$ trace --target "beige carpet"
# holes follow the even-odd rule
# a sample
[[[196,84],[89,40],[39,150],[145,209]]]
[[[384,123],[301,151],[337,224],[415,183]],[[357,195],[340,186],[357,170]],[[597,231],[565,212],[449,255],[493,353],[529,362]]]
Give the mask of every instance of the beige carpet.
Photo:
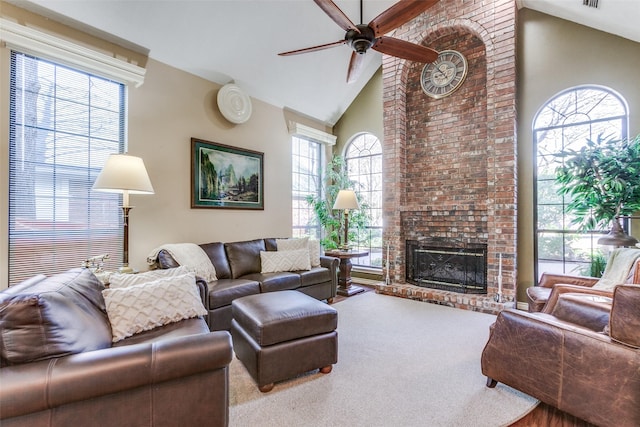
[[[501,384],[494,389],[487,388],[480,369],[480,356],[495,316],[367,292],[333,305],[339,312],[338,334],[339,338],[338,361],[330,374],[324,375],[316,371],[276,385],[270,393],[260,393],[241,363],[234,358],[230,371],[230,423],[231,427],[248,426],[382,426],[506,426],[529,412],[538,402],[530,397]]]

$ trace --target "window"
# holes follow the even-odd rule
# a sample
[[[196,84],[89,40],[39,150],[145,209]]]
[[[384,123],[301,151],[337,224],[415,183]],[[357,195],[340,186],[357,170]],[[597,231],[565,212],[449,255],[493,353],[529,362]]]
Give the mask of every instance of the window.
[[[375,135],[368,133],[362,133],[355,136],[347,146],[345,152],[345,158],[349,179],[358,183],[357,190],[367,207],[367,215],[369,219],[369,226],[362,230],[358,230],[357,242],[349,242],[357,245],[357,249],[369,251],[369,256],[355,259],[354,264],[378,268],[382,268],[382,146],[380,141]]]
[[[569,200],[557,194],[557,187],[555,183],[555,171],[561,160],[556,156],[568,149],[579,149],[588,139],[595,140],[600,135],[622,138],[627,136],[628,111],[624,100],[614,92],[606,88],[594,86],[581,86],[561,93],[546,103],[538,113],[534,121],[533,135],[536,158],[535,193],[536,201],[536,265],[538,278],[542,272],[569,274],[588,274],[592,260],[601,254],[597,242],[599,237],[608,230],[589,232],[581,232],[571,226],[572,216],[564,211]]]
[[[321,239],[321,227],[315,219],[316,217],[313,208],[306,200],[308,195],[320,196],[321,192],[321,184],[322,164],[321,160],[322,144],[299,136],[292,136],[292,183],[293,237],[308,236]]]
[[[12,51],[10,77],[9,196],[9,283],[14,284],[36,274],[44,273],[48,275],[80,266],[82,261],[91,256],[108,253],[115,266],[122,258],[122,218],[119,195],[92,191],[92,184],[111,153],[123,153],[125,144],[125,123],[126,89],[125,85],[42,59]]]

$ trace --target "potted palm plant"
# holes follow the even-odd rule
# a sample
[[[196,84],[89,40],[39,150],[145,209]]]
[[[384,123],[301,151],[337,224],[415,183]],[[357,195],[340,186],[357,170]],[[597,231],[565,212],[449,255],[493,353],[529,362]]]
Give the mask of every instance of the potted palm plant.
[[[618,246],[632,246],[637,240],[623,233],[618,218],[632,215],[640,209],[640,135],[630,139],[605,138],[600,135],[595,141],[588,139],[585,146],[578,150],[567,150],[562,154],[563,164],[556,171],[556,182],[559,186],[558,193],[570,197],[566,210],[574,215],[572,223],[582,230],[594,230],[611,228],[610,237],[614,232],[619,237],[630,238],[625,242],[617,241]],[[600,243],[609,244],[614,241],[607,241],[602,238]]]
[[[331,161],[327,164],[322,185],[321,196],[309,195],[306,200],[313,207],[315,214],[315,221],[323,228],[324,234],[321,243],[325,250],[330,250],[338,248],[341,244],[340,239],[343,230],[342,211],[334,211],[333,207],[339,191],[345,189],[351,189],[355,191],[361,209],[351,212],[349,219],[350,228],[349,235],[349,241],[353,241],[357,234],[356,230],[367,225],[366,206],[363,202],[358,192],[358,183],[348,178],[345,159],[341,156],[334,156]]]

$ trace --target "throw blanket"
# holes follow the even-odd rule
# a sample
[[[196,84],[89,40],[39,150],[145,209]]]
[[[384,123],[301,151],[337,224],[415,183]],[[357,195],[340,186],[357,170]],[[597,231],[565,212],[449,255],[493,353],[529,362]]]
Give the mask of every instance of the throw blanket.
[[[161,250],[166,250],[180,265],[185,266],[192,270],[199,276],[208,282],[217,280],[215,269],[209,258],[201,247],[192,243],[179,243],[175,244],[165,244],[153,250],[147,257],[147,261],[151,266],[157,262],[158,254]]]
[[[614,250],[609,259],[602,277],[593,287],[594,289],[609,290],[613,290],[616,285],[626,283],[630,273],[630,271],[637,259],[640,258],[640,249],[630,248],[619,248]]]

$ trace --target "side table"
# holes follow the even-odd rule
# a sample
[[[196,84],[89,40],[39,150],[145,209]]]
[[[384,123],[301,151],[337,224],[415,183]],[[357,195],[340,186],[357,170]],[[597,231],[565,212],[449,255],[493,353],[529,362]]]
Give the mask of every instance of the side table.
[[[352,284],[351,272],[352,266],[351,259],[365,256],[369,254],[367,251],[360,251],[350,250],[346,251],[342,250],[332,250],[324,252],[328,256],[335,257],[340,259],[337,294],[343,296],[350,296],[364,291],[364,289],[358,286]]]

